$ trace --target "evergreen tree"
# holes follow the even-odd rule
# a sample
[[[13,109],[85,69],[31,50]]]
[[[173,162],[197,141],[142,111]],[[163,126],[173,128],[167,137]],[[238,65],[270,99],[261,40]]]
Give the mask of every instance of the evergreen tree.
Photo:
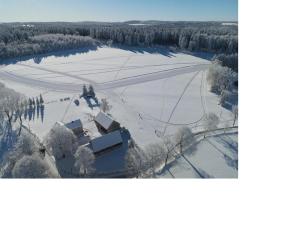
[[[89,94],[88,93],[86,85],[83,85],[83,91],[82,96],[85,97]]]
[[[40,93],[40,97],[39,101],[42,106],[44,102],[42,95]]]
[[[94,99],[95,95],[94,89],[92,85],[89,85],[89,95],[93,97]]]

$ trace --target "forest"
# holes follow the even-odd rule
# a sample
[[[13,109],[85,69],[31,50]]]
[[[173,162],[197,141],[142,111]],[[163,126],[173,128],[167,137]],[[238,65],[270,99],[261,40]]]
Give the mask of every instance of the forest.
[[[116,44],[121,45],[146,47],[157,46],[174,47],[179,50],[187,50],[192,52],[203,51],[215,54],[215,59],[219,60],[223,66],[229,67],[235,71],[238,71],[238,26],[225,26],[220,22],[171,22],[149,21],[131,21],[122,23],[99,23],[95,22],[67,23],[60,22],[54,23],[10,23],[0,24],[0,61],[11,58],[51,52],[55,51],[94,46],[97,44]]]

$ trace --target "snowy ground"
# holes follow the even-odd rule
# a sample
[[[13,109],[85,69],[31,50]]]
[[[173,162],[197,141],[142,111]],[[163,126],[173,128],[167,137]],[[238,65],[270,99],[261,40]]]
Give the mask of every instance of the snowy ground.
[[[147,144],[159,141],[163,135],[172,135],[180,126],[187,125],[197,131],[203,129],[204,116],[209,112],[213,112],[219,116],[221,121],[220,127],[232,122],[233,117],[231,112],[218,105],[218,97],[209,91],[206,79],[206,74],[210,61],[188,54],[171,52],[167,50],[157,49],[121,49],[104,47],[97,50],[66,57],[48,57],[37,60],[28,60],[0,67],[0,81],[28,97],[34,97],[42,93],[46,103],[44,111],[37,113],[25,122],[39,137],[43,138],[56,121],[68,122],[80,118],[86,128],[93,136],[98,134],[91,119],[91,115],[96,115],[99,111],[98,107],[90,108],[84,100],[80,99],[80,105],[76,106],[72,101],[79,98],[83,84],[93,84],[99,100],[105,96],[112,107],[110,113],[113,117],[129,130],[132,136],[140,147],[144,148]],[[60,101],[65,98],[70,98],[70,100]]]
[[[159,174],[158,177],[163,178],[238,178],[238,132],[233,130],[225,134],[222,132],[214,133],[210,136],[204,139],[198,136],[196,145],[186,151],[183,156],[181,156],[165,168],[164,171]]]

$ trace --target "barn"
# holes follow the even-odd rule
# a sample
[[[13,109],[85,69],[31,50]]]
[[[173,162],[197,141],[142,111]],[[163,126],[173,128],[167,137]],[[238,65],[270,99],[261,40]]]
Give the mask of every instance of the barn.
[[[108,133],[120,129],[120,124],[114,120],[104,113],[103,112],[99,112],[97,116],[95,118],[95,122],[97,127],[100,132],[104,133]]]
[[[80,119],[74,121],[72,121],[69,123],[65,124],[65,128],[66,127],[71,130],[72,130],[75,135],[81,135],[83,132],[83,127],[82,123]]]
[[[123,141],[120,131],[118,130],[119,131],[115,131],[102,136],[94,139],[90,141],[90,146],[95,155],[109,149],[111,149],[117,146],[122,145]]]

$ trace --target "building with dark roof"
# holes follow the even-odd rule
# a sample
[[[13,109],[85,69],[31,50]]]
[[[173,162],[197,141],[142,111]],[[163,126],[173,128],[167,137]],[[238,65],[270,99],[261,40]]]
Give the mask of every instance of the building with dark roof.
[[[77,120],[73,121],[72,121],[69,123],[65,124],[65,125],[68,129],[72,130],[75,135],[79,135],[83,133],[83,127],[82,123],[80,119]]]
[[[90,141],[90,146],[95,155],[96,154],[103,152],[106,150],[111,149],[117,146],[122,145],[123,141],[120,131],[118,130],[119,131],[115,131],[102,136],[94,139]]]

